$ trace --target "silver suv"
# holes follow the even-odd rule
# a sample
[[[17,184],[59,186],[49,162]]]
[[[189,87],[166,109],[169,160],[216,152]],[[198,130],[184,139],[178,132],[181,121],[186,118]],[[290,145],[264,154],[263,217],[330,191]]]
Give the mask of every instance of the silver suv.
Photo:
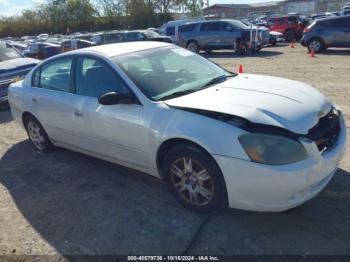
[[[178,30],[179,40],[179,45],[197,53],[201,50],[208,52],[219,49],[232,49],[239,52],[244,52],[249,48],[250,34],[250,27],[238,20],[226,19],[228,20],[215,20],[192,23],[180,26]],[[257,40],[257,45],[258,49],[267,44],[269,40],[269,29],[253,29],[253,38]]]

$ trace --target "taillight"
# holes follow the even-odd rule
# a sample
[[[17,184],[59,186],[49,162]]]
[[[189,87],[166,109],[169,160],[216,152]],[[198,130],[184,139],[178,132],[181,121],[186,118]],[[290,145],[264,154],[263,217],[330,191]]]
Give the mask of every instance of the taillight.
[[[306,33],[310,32],[311,31],[311,27],[306,27],[308,28],[305,28],[303,32]]]

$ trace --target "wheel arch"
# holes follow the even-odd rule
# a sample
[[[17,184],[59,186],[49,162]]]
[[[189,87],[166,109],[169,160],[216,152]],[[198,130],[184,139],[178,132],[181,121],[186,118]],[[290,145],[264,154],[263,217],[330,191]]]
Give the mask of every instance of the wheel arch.
[[[186,45],[186,49],[190,43],[193,42],[195,42],[199,47],[199,44],[197,40],[193,39],[189,39],[188,41],[187,39]]]
[[[218,170],[220,175],[219,174],[219,178],[224,188],[223,187],[224,193],[223,191],[224,202],[223,202],[226,206],[228,203],[228,196],[226,180],[221,168],[219,164],[209,151],[203,146],[198,143],[186,138],[170,138],[166,140],[159,146],[157,153],[157,159],[156,159],[159,172],[161,178],[165,178],[165,175],[162,169],[163,162],[167,153],[168,152],[173,148],[178,145],[188,145],[192,146],[201,151],[202,151],[207,154],[207,156],[211,159]]]
[[[321,44],[325,45],[325,42],[322,37],[318,36],[314,36],[310,38],[307,43],[309,45],[311,41],[315,40],[319,40],[321,43]]]
[[[317,40],[319,41],[321,45],[319,50],[316,52],[321,52],[325,50],[326,48],[327,50],[327,46],[323,38],[319,36],[314,36],[310,38],[307,42],[307,47],[309,50],[310,52],[309,44],[310,46],[310,44],[313,40]]]
[[[22,123],[24,127],[25,123],[25,122],[27,118],[31,116],[32,117],[34,117],[40,124],[40,122],[35,116],[35,115],[28,111],[24,111],[22,114]]]
[[[167,153],[168,152],[174,147],[181,144],[186,145],[190,145],[195,147],[203,151],[209,155],[217,165],[220,170],[221,170],[217,162],[206,148],[198,143],[186,138],[181,138],[177,137],[179,138],[170,138],[162,142],[160,146],[158,148],[156,156],[156,161],[157,167],[160,172],[160,176],[163,177],[164,173],[163,175],[162,168],[164,159]]]

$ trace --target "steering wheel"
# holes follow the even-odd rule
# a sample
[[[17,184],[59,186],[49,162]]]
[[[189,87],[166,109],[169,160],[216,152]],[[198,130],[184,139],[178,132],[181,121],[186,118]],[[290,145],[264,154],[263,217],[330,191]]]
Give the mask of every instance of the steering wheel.
[[[189,74],[189,70],[187,69],[181,69],[177,72],[180,74],[184,75],[185,74]]]
[[[181,69],[178,71],[179,77],[174,81],[179,84],[183,84],[187,82],[189,79],[189,73],[190,73],[188,69]]]

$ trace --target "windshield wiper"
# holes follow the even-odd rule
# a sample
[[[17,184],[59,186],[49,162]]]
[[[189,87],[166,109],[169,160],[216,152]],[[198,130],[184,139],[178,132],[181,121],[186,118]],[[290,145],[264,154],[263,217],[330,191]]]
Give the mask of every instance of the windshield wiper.
[[[234,74],[230,75],[221,75],[216,77],[212,79],[204,85],[203,85],[201,89],[223,82],[227,80],[227,78],[237,76]]]
[[[197,89],[190,89],[192,90],[188,90],[175,92],[169,95],[167,95],[161,98],[160,100],[167,100],[173,98],[174,98],[188,94],[192,93],[197,91]]]
[[[212,79],[204,85],[201,87],[196,89],[192,89],[188,90],[175,92],[169,95],[163,97],[159,100],[167,100],[173,98],[174,98],[188,94],[204,89],[212,85],[217,84],[223,82],[227,80],[227,78],[236,76],[236,74],[233,74],[229,75],[221,75]]]

